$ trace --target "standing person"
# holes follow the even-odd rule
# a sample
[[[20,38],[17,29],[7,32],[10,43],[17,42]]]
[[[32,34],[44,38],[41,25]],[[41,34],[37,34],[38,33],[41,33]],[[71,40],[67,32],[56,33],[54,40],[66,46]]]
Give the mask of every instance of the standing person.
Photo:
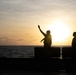
[[[74,36],[72,42],[72,51],[71,54],[72,52],[72,57],[76,59],[76,32],[74,32],[73,35]]]
[[[74,32],[73,35],[74,37],[72,41],[72,47],[76,49],[76,32]]]
[[[44,38],[40,41],[42,42],[43,40],[44,44],[44,47],[51,47],[52,43],[52,37],[50,33],[50,30],[47,30],[45,34],[41,29],[39,25],[38,26],[38,27],[40,31],[44,36]]]

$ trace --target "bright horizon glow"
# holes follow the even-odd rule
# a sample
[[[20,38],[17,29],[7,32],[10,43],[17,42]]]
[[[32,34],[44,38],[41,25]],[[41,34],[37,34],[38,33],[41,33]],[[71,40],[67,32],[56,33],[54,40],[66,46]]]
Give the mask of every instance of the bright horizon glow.
[[[69,35],[70,30],[69,29],[65,23],[59,20],[55,20],[52,24],[47,27],[51,30],[52,38],[53,42],[62,42],[66,41],[66,39]]]

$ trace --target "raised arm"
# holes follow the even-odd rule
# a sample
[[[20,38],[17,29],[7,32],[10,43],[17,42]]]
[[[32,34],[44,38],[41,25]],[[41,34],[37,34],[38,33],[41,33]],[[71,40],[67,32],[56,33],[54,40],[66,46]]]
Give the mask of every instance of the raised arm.
[[[38,27],[41,33],[45,36],[45,34],[41,29],[39,25],[38,26]]]

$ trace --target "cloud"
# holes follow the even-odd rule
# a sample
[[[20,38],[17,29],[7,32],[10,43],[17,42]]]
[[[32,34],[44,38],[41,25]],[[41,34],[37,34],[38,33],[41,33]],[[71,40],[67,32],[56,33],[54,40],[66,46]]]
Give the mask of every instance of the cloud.
[[[25,39],[18,39],[20,40],[16,40],[19,41],[23,41]]]
[[[1,37],[0,36],[0,41],[10,40],[9,39],[9,38],[5,36]]]
[[[21,17],[23,14],[23,18],[25,15],[25,17],[30,16],[32,16],[32,19],[35,15],[42,16],[42,14],[44,14],[48,13],[49,15],[49,12],[55,11],[55,12],[60,9],[63,10],[63,9],[70,10],[76,9],[76,1],[74,0],[0,0],[0,17],[5,17],[3,18],[8,17],[6,18],[13,17],[11,18],[15,17],[14,20],[17,16],[19,19],[18,15],[19,16]],[[72,12],[74,11],[69,11]]]
[[[0,40],[2,39],[1,37]]]
[[[16,44],[16,42],[12,39],[7,38],[9,37],[4,36],[0,38],[0,45],[9,45]]]
[[[15,45],[22,44],[24,40],[25,39],[12,39],[6,36],[2,36],[4,37],[0,37],[0,45]]]
[[[40,12],[45,11],[49,9],[49,11],[53,9],[53,8],[57,8],[56,9],[60,7],[64,7],[64,9],[66,5],[67,7],[65,8],[68,8],[68,6],[75,6],[76,8],[76,1],[74,0],[0,0],[0,11],[11,12],[15,13],[16,12],[23,12],[27,13],[27,12],[31,13],[29,12]]]
[[[6,39],[10,39],[8,37],[4,36],[1,38],[8,40]]]

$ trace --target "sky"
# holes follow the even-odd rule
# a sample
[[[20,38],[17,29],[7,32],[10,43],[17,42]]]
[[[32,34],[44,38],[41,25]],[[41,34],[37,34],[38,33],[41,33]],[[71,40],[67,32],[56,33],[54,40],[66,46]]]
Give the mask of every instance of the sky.
[[[66,33],[64,33],[66,27],[67,27],[69,31],[70,32],[65,35],[68,35],[64,41],[55,41],[53,38],[53,42],[52,45],[71,45],[72,40],[73,38],[72,34],[76,31],[76,0],[0,0],[0,45],[43,45],[43,43],[40,43],[40,41],[44,36],[39,32],[41,31],[39,31],[37,26],[40,25],[42,30],[45,32],[50,28],[51,31],[51,26],[53,23],[55,29],[57,26],[55,28],[54,22],[55,24],[56,20],[63,21],[61,22],[65,23],[65,26],[67,26],[63,29],[57,29],[61,31],[58,32],[61,32],[59,36],[61,37],[61,36]],[[56,38],[58,37],[53,37]],[[54,28],[53,30],[55,30]]]

